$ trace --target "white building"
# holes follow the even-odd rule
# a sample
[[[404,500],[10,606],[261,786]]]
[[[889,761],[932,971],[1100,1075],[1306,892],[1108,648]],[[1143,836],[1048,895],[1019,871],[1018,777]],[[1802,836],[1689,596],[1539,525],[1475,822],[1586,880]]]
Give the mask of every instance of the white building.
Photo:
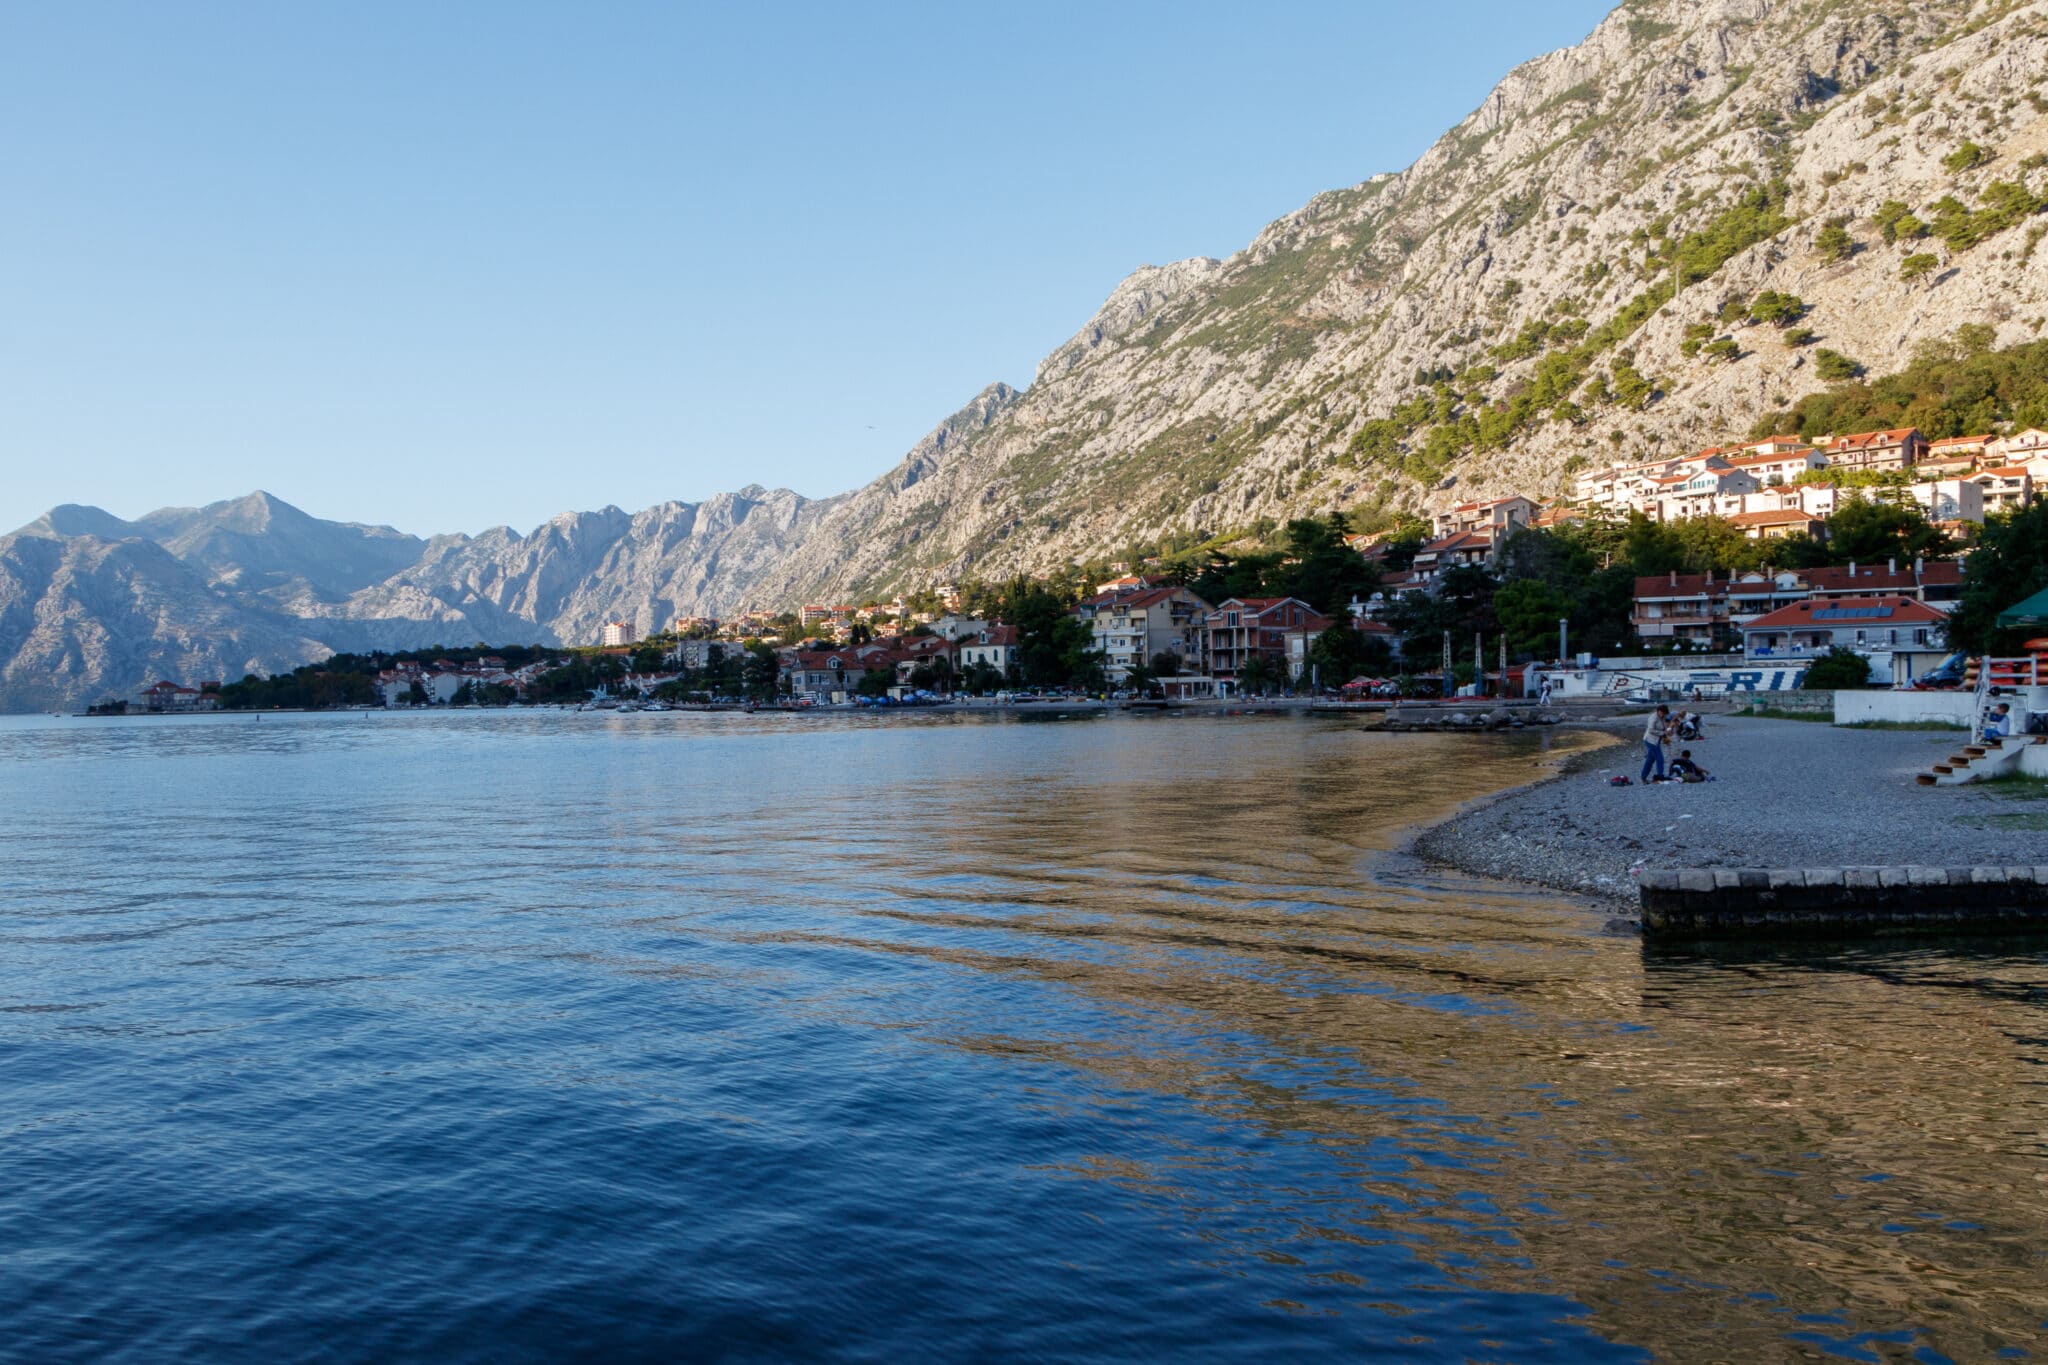
[[[961,641],[958,648],[958,672],[964,674],[978,665],[986,665],[1007,676],[1018,657],[1019,632],[1015,627],[996,623],[985,623],[982,629],[972,637]]]
[[[602,630],[601,643],[603,647],[619,647],[635,643],[637,637],[634,625],[630,622],[614,620],[606,623]]]
[[[1729,467],[1755,478],[1762,487],[1792,485],[1800,476],[1824,468],[1827,461],[1820,451],[1811,447],[1800,447],[1790,450],[1770,449],[1727,458]]]
[[[1906,490],[1931,521],[1961,521],[1982,522],[1984,518],[1984,488],[1973,479],[1945,479],[1911,484]]]
[[[1984,469],[1971,477],[1971,481],[1981,488],[1984,512],[2002,512],[2024,507],[2031,501],[2033,486],[2032,475],[2027,465],[2002,465]]]

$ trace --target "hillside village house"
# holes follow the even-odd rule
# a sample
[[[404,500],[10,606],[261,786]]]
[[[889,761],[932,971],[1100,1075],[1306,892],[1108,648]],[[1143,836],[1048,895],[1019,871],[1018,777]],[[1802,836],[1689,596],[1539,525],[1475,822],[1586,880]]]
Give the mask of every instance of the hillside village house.
[[[1742,627],[1745,658],[1755,662],[1820,656],[1837,646],[1852,649],[1872,659],[1873,682],[1914,677],[1946,653],[1944,613],[1924,603],[1903,596],[1881,595],[1816,599],[1795,603],[1754,619]]]
[[[854,689],[864,672],[846,651],[806,651],[792,649],[783,658],[782,676],[791,696],[798,699],[835,700]]]
[[[467,681],[478,681],[452,669],[425,669],[416,664],[402,664],[398,668],[382,670],[378,673],[375,685],[384,706],[395,707],[411,704],[415,683],[424,694],[428,704],[446,705]]]
[[[1278,680],[1292,680],[1304,670],[1308,645],[1334,622],[1297,598],[1231,598],[1218,605],[1207,616],[1205,650],[1211,676],[1221,685],[1234,683],[1253,658],[1265,660]]]
[[[978,665],[986,665],[1009,677],[1011,668],[1018,662],[1019,632],[1015,626],[984,623],[982,629],[974,636],[960,641],[958,648],[958,671],[964,674]]]
[[[1912,468],[1927,451],[1929,443],[1917,427],[1860,433],[1839,437],[1826,448],[1828,468],[1876,471]]]
[[[1803,510],[1783,508],[1741,512],[1728,516],[1727,520],[1749,539],[1766,539],[1792,535],[1820,536],[1825,530],[1825,520]]]
[[[1652,479],[1648,506],[1642,509],[1654,519],[1665,521],[1712,515],[1723,515],[1739,510],[1741,496],[1760,492],[1761,485],[1755,477],[1743,471],[1719,466],[1705,466],[1688,471]]]
[[[637,638],[634,625],[626,621],[612,620],[604,625],[601,636],[601,646],[608,648],[633,644]]]
[[[1915,467],[1920,471],[1938,475],[1972,472],[1985,462],[1986,451],[1993,439],[1987,435],[1968,435],[1934,440]]]
[[[920,665],[952,664],[953,644],[934,635],[903,638],[890,637],[830,650],[803,650],[794,648],[777,651],[783,678],[792,697],[826,701],[854,691],[869,673],[886,673],[891,686],[908,686],[912,674]]]
[[[959,642],[979,634],[990,626],[991,622],[978,618],[970,618],[949,611],[929,622],[928,627],[933,634],[950,641]]]
[[[1496,550],[1494,537],[1487,531],[1465,531],[1427,542],[1418,549],[1412,562],[1408,587],[1428,587],[1447,569],[1457,566],[1487,566],[1494,561]]]
[[[666,661],[680,668],[695,671],[705,670],[726,657],[726,652],[740,647],[734,644],[706,639],[686,639],[679,641],[665,656]]]
[[[2037,428],[2029,428],[2019,432],[1987,442],[1982,463],[1989,465],[2007,465],[2024,463],[2034,456],[2048,455],[2048,432]]]
[[[1773,449],[1727,457],[1726,463],[1730,469],[1751,476],[1762,487],[1789,485],[1802,475],[1825,466],[1825,458],[1816,448],[1801,445],[1791,450]]]
[[[1923,510],[1931,522],[1966,522],[1982,523],[1985,515],[1984,486],[1974,479],[1943,479],[1913,483],[1904,490]]]
[[[1823,522],[1834,513],[1838,500],[1837,490],[1830,484],[1805,484],[1768,487],[1757,492],[1741,495],[1739,512],[1778,511],[1798,511]]]
[[[1488,532],[1495,540],[1502,539],[1511,528],[1529,524],[1538,511],[1537,503],[1526,497],[1515,495],[1490,500],[1461,503],[1434,516],[1436,537],[1448,537],[1461,532]]]
[[[1081,613],[1091,623],[1094,647],[1104,654],[1106,675],[1113,686],[1122,683],[1136,667],[1168,652],[1178,656],[1191,668],[1202,659],[1204,621],[1211,609],[1208,604],[1181,585],[1115,591],[1091,599],[1092,611]]]
[[[2033,491],[2033,476],[2026,465],[2012,465],[1983,469],[1969,480],[1981,489],[1982,513],[2011,511],[2029,505]]]

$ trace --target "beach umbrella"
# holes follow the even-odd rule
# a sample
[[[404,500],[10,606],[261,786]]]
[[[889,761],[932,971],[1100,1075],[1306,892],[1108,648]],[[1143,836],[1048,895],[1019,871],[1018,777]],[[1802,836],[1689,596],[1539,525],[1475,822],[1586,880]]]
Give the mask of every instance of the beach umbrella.
[[[2048,625],[2048,588],[1999,613],[1996,624],[2002,628],[2039,626]]]

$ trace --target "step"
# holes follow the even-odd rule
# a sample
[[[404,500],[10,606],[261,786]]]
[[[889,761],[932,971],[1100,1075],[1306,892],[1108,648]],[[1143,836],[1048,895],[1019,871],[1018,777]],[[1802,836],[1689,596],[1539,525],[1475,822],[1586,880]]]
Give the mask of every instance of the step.
[[[1916,775],[1916,781],[1919,785],[1928,786],[1933,786],[1938,785],[1938,778],[1931,772]]]
[[[1936,774],[1950,774],[1954,772],[1954,768],[1950,764],[1942,763],[1938,763],[1933,766],[1932,772]]]
[[[1982,757],[1987,751],[1985,747],[1980,745],[1972,745],[1965,748],[1964,753],[1971,758]]]

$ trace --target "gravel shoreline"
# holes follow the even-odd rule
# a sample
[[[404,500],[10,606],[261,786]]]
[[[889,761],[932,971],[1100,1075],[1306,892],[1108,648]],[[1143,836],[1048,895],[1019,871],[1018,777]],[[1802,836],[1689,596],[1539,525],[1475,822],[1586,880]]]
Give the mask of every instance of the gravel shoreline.
[[[2022,788],[1992,786],[1918,787],[1913,777],[1966,742],[1964,733],[1842,729],[1814,722],[1709,716],[1706,739],[1685,745],[1716,782],[1615,787],[1607,779],[1617,773],[1635,778],[1642,762],[1640,715],[1598,726],[1619,740],[1571,756],[1560,772],[1472,806],[1422,833],[1410,847],[1417,856],[1470,874],[1564,890],[1634,914],[1638,905],[1632,869],[1653,868],[1999,864],[2031,860],[2048,833],[2048,803]]]

